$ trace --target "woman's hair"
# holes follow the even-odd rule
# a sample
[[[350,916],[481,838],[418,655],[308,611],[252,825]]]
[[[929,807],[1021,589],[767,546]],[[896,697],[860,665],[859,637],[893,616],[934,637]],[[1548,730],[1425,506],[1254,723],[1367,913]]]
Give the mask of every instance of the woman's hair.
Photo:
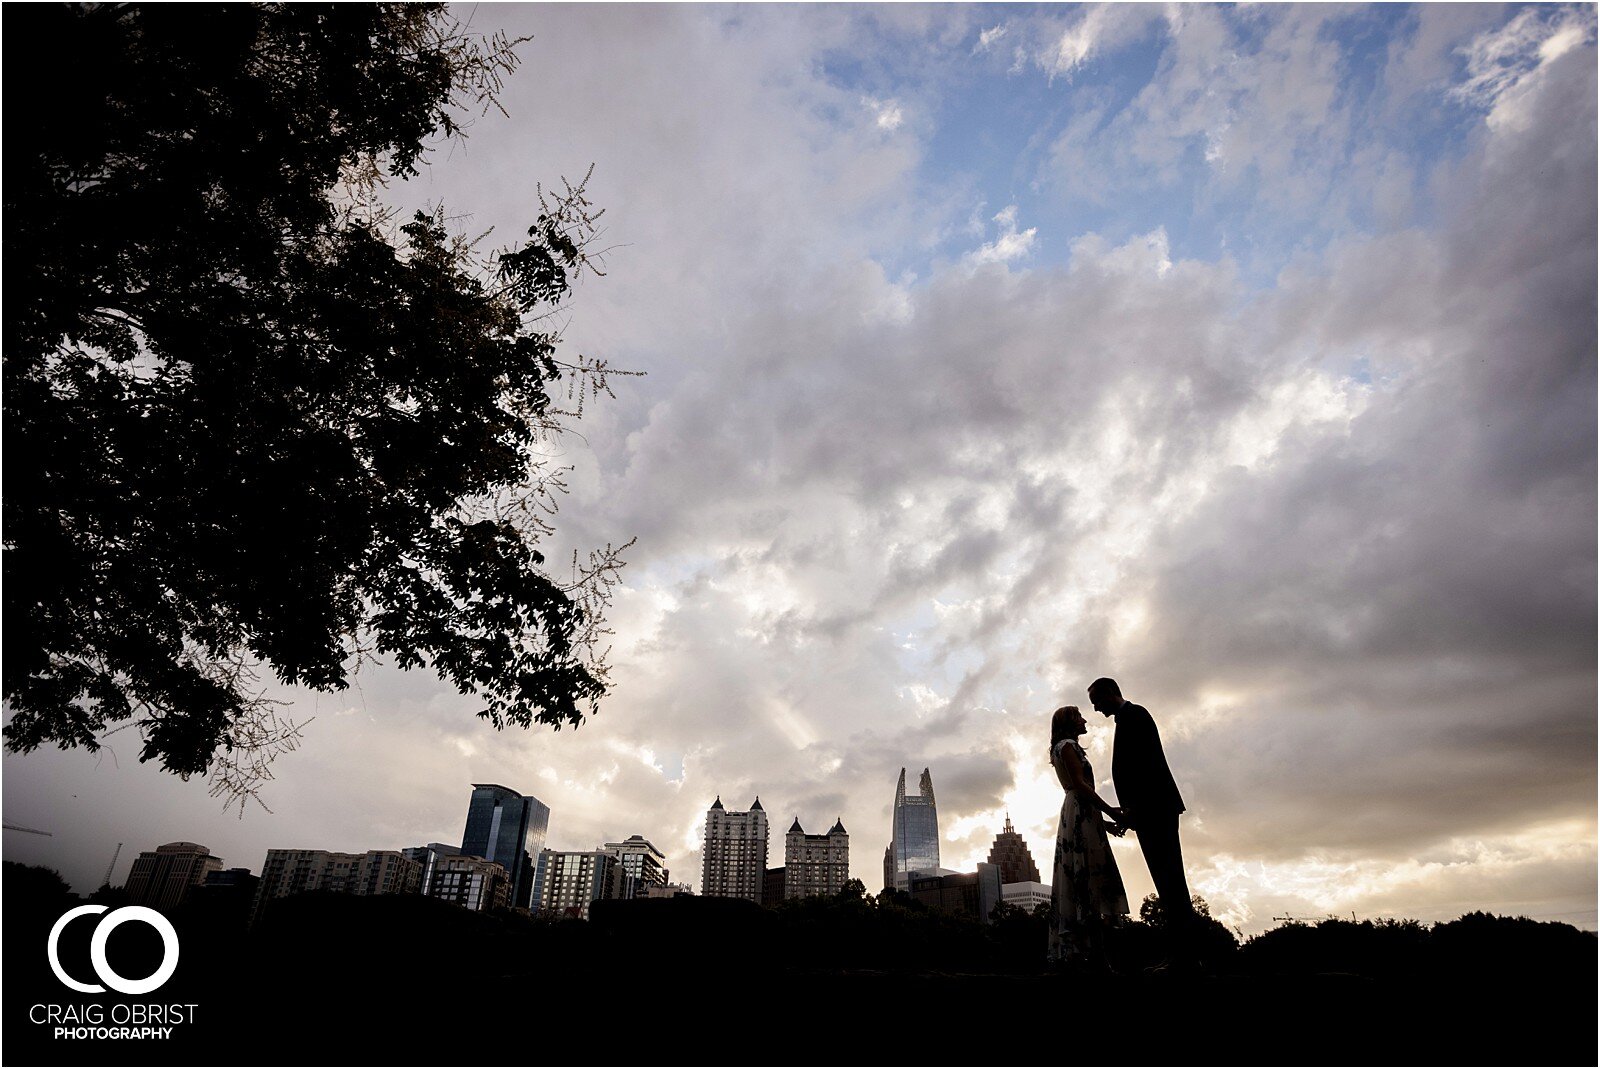
[[[1051,738],[1050,743],[1052,751],[1057,743],[1063,739],[1071,737],[1068,728],[1074,714],[1079,714],[1078,707],[1069,705],[1057,709],[1053,714],[1051,724]]]

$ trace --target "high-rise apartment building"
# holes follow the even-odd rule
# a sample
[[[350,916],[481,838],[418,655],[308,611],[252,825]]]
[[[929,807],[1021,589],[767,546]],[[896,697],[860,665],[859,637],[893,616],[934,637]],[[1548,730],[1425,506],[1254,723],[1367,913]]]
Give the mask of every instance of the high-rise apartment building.
[[[1020,883],[1039,883],[1040,873],[1028,847],[1020,834],[1016,832],[1007,813],[1002,833],[997,835],[989,853],[988,862],[999,867],[1003,884]]]
[[[625,872],[633,881],[633,897],[639,897],[646,886],[666,886],[670,873],[663,865],[666,857],[644,837],[636,834],[621,842],[606,843],[604,849],[618,858]]]
[[[545,849],[540,854],[538,880],[541,895],[535,907],[541,912],[588,919],[591,902],[602,899],[621,899],[632,897],[633,884],[620,859],[608,850],[582,851],[557,851]]]
[[[422,866],[399,851],[377,850],[359,854],[315,850],[269,849],[255,897],[254,911],[258,914],[268,900],[309,891],[325,891],[363,895],[420,893]]]
[[[440,860],[449,857],[459,856],[464,853],[459,847],[438,843],[429,843],[423,846],[405,848],[400,852],[406,857],[418,863],[421,867],[419,885],[424,894],[430,894],[435,867]]]
[[[265,901],[319,889],[332,856],[331,852],[315,850],[269,849],[262,868],[262,873],[257,889],[255,908],[258,914]],[[350,859],[358,855],[339,854],[339,859]]]
[[[767,816],[757,797],[748,811],[730,811],[725,809],[718,797],[707,814],[704,830],[701,895],[705,896],[739,898],[761,903],[768,851],[768,825]]]
[[[932,876],[940,872],[939,838],[936,803],[929,769],[925,768],[921,774],[918,796],[907,795],[904,769],[902,767],[897,786],[892,819],[892,838],[886,868],[886,885],[902,890],[908,889],[913,875]]]
[[[420,865],[404,856],[400,851],[368,851],[361,859],[354,874],[355,882],[349,889],[351,893],[362,895],[401,894],[419,894],[422,890]]]
[[[514,907],[534,908],[535,859],[544,847],[550,814],[549,808],[532,796],[525,796],[497,784],[474,784],[462,840],[461,853],[498,862],[506,869],[511,882],[510,904]]]
[[[785,868],[783,897],[787,899],[813,895],[831,895],[839,892],[849,877],[849,837],[840,818],[825,835],[806,835],[797,817],[786,834],[785,845]]]
[[[505,907],[509,901],[509,880],[505,870],[499,863],[475,857],[455,854],[435,857],[432,862],[430,882],[426,886],[426,894],[474,911],[485,911]]]
[[[132,904],[160,909],[175,907],[181,903],[190,888],[202,885],[208,873],[222,870],[222,859],[212,856],[206,847],[195,843],[181,841],[160,845],[153,851],[142,851],[135,860],[124,888]]]

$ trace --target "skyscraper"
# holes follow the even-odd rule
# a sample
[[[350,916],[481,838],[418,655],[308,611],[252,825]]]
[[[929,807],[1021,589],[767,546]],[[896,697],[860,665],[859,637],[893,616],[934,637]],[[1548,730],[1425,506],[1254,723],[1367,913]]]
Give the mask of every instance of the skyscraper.
[[[535,859],[544,848],[550,812],[549,808],[532,796],[524,796],[503,786],[492,784],[474,784],[462,840],[461,853],[500,863],[507,871],[511,883],[510,906],[532,909]]]
[[[1039,883],[1040,873],[1023,838],[1015,830],[1007,813],[1003,830],[995,837],[987,862],[999,866],[1002,884],[1030,882]]]
[[[768,828],[767,817],[757,797],[749,811],[727,811],[718,796],[707,815],[704,833],[702,895],[739,898],[761,903],[768,855]]]
[[[936,803],[929,770],[925,768],[921,774],[919,796],[907,796],[904,769],[902,767],[897,786],[893,815],[893,830],[886,876],[892,878],[894,888],[908,890],[911,874],[930,876],[937,875],[940,870],[939,840]]]
[[[155,850],[140,853],[134,863],[125,887],[131,904],[160,908],[176,907],[182,902],[190,888],[201,885],[209,873],[222,870],[222,859],[210,855],[206,847],[195,843],[181,841],[161,845]]]

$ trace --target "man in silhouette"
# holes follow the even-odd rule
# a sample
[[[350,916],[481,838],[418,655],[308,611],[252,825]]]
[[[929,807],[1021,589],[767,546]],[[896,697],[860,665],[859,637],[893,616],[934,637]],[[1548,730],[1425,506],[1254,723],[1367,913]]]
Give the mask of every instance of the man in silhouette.
[[[1186,809],[1167,763],[1156,725],[1147,709],[1125,700],[1116,681],[1102,677],[1090,684],[1088,694],[1094,709],[1115,720],[1112,765],[1112,776],[1124,825],[1134,830],[1156,889],[1169,932],[1169,967],[1185,967],[1193,965],[1192,937],[1196,919],[1184,872],[1178,831],[1179,815]]]

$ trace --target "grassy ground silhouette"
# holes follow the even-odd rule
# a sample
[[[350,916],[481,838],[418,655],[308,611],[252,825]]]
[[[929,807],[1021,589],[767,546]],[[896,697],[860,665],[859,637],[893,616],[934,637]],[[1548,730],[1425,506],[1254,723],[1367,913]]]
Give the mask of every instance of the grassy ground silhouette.
[[[43,952],[49,926],[65,907],[60,888],[30,891],[6,866],[4,1059],[7,1064],[438,1063],[529,1064],[578,1048],[603,1065],[658,1060],[658,1048],[676,1052],[669,1060],[724,1064],[1073,1064],[1583,1064],[1595,1061],[1596,936],[1565,925],[1475,913],[1445,924],[1334,921],[1281,927],[1240,944],[1218,924],[1202,977],[1145,974],[1166,946],[1158,926],[1134,921],[1113,934],[1111,951],[1120,976],[1093,978],[1053,973],[1043,966],[1044,917],[1010,910],[988,926],[893,900],[810,898],[769,910],[743,901],[695,898],[597,904],[591,921],[534,919],[510,911],[484,916],[418,896],[362,897],[314,893],[273,902],[251,929],[241,913],[181,908],[170,913],[184,947],[178,972],[159,992],[144,996],[80,995],[59,985]],[[194,1017],[162,1041],[62,1040],[29,1017],[38,1004],[192,1003]],[[154,968],[161,946],[129,924],[109,944],[122,974],[139,977]],[[69,974],[89,978],[88,926],[61,939],[61,961]],[[827,1020],[830,1042],[785,1047],[788,1022]]]

